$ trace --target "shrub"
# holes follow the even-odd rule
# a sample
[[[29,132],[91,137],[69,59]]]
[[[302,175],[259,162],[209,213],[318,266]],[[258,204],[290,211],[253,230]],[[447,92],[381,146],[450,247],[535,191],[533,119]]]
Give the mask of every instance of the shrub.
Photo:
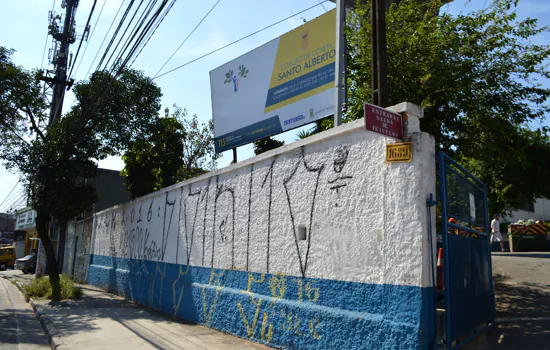
[[[52,293],[52,289],[49,281],[49,277],[47,276],[41,278],[33,280],[31,283],[24,285],[25,295],[27,299],[31,297],[36,298],[44,298],[51,299]],[[80,287],[76,286],[72,280],[66,275],[60,275],[61,297],[63,299],[77,299],[82,296],[82,292]]]

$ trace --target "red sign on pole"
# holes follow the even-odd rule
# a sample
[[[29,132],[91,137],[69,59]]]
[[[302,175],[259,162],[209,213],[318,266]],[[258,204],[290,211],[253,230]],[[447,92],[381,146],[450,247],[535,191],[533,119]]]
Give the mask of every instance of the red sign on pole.
[[[365,122],[366,130],[371,131],[401,140],[403,139],[403,126],[402,117],[400,114],[392,112],[386,109],[368,103],[364,103]]]

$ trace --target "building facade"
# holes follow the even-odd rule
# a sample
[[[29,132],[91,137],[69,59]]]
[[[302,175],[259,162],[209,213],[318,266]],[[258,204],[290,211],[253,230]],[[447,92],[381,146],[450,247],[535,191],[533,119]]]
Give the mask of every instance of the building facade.
[[[550,199],[542,198],[536,200],[534,204],[530,204],[519,210],[514,210],[511,214],[504,217],[504,221],[514,222],[518,220],[527,220],[531,219],[536,220],[542,220],[550,222]]]

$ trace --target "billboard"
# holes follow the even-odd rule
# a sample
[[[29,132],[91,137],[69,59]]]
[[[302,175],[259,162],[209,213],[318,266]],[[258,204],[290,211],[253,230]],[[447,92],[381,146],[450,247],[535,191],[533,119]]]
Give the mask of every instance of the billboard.
[[[336,14],[333,10],[211,71],[210,77],[216,153],[222,152],[254,141],[269,136],[304,125],[333,114],[334,108],[334,87],[336,48]]]

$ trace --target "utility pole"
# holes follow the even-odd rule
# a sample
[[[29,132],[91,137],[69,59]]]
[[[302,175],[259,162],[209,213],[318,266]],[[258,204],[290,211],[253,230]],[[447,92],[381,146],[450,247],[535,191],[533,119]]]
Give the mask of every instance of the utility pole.
[[[48,28],[48,35],[51,35],[55,41],[53,51],[51,51],[51,60],[55,69],[55,77],[47,76],[51,72],[46,69],[46,74],[41,76],[39,79],[44,81],[53,91],[50,107],[50,113],[47,127],[49,128],[59,120],[62,113],[62,107],[66,88],[70,88],[72,81],[67,81],[67,70],[69,63],[69,46],[76,41],[75,18],[76,12],[79,0],[62,0],[61,7],[65,9],[65,15],[63,19],[63,27],[59,28],[58,21],[62,20],[61,16],[50,13],[49,17],[50,21]],[[40,277],[45,274],[45,270],[47,257],[44,242],[40,238],[36,266],[35,277]],[[52,243],[46,240],[48,249],[51,253],[53,249]],[[51,267],[52,270],[58,270],[58,268]]]
[[[336,0],[336,48],[335,71],[335,88],[334,123],[334,127],[341,125],[342,121],[343,92],[343,73],[345,69],[344,63],[345,59],[345,40],[344,36],[346,5],[345,0]]]
[[[371,76],[372,88],[372,104],[383,107],[387,107],[389,103],[389,92],[387,78],[388,69],[387,62],[386,24],[385,16],[386,6],[386,0],[371,0],[371,16],[372,34],[371,38],[372,50]]]
[[[48,127],[52,126],[60,118],[62,111],[62,107],[66,88],[71,86],[73,82],[67,81],[67,73],[69,53],[69,48],[70,44],[74,43],[76,39],[75,28],[75,16],[79,0],[63,0],[61,7],[65,9],[65,15],[62,29],[60,29],[57,20],[61,20],[61,16],[50,15],[49,33],[59,44],[59,50],[54,49],[52,60],[55,67],[55,77],[52,78],[44,76],[40,78],[50,85],[53,90],[53,93],[50,108],[50,115]]]

